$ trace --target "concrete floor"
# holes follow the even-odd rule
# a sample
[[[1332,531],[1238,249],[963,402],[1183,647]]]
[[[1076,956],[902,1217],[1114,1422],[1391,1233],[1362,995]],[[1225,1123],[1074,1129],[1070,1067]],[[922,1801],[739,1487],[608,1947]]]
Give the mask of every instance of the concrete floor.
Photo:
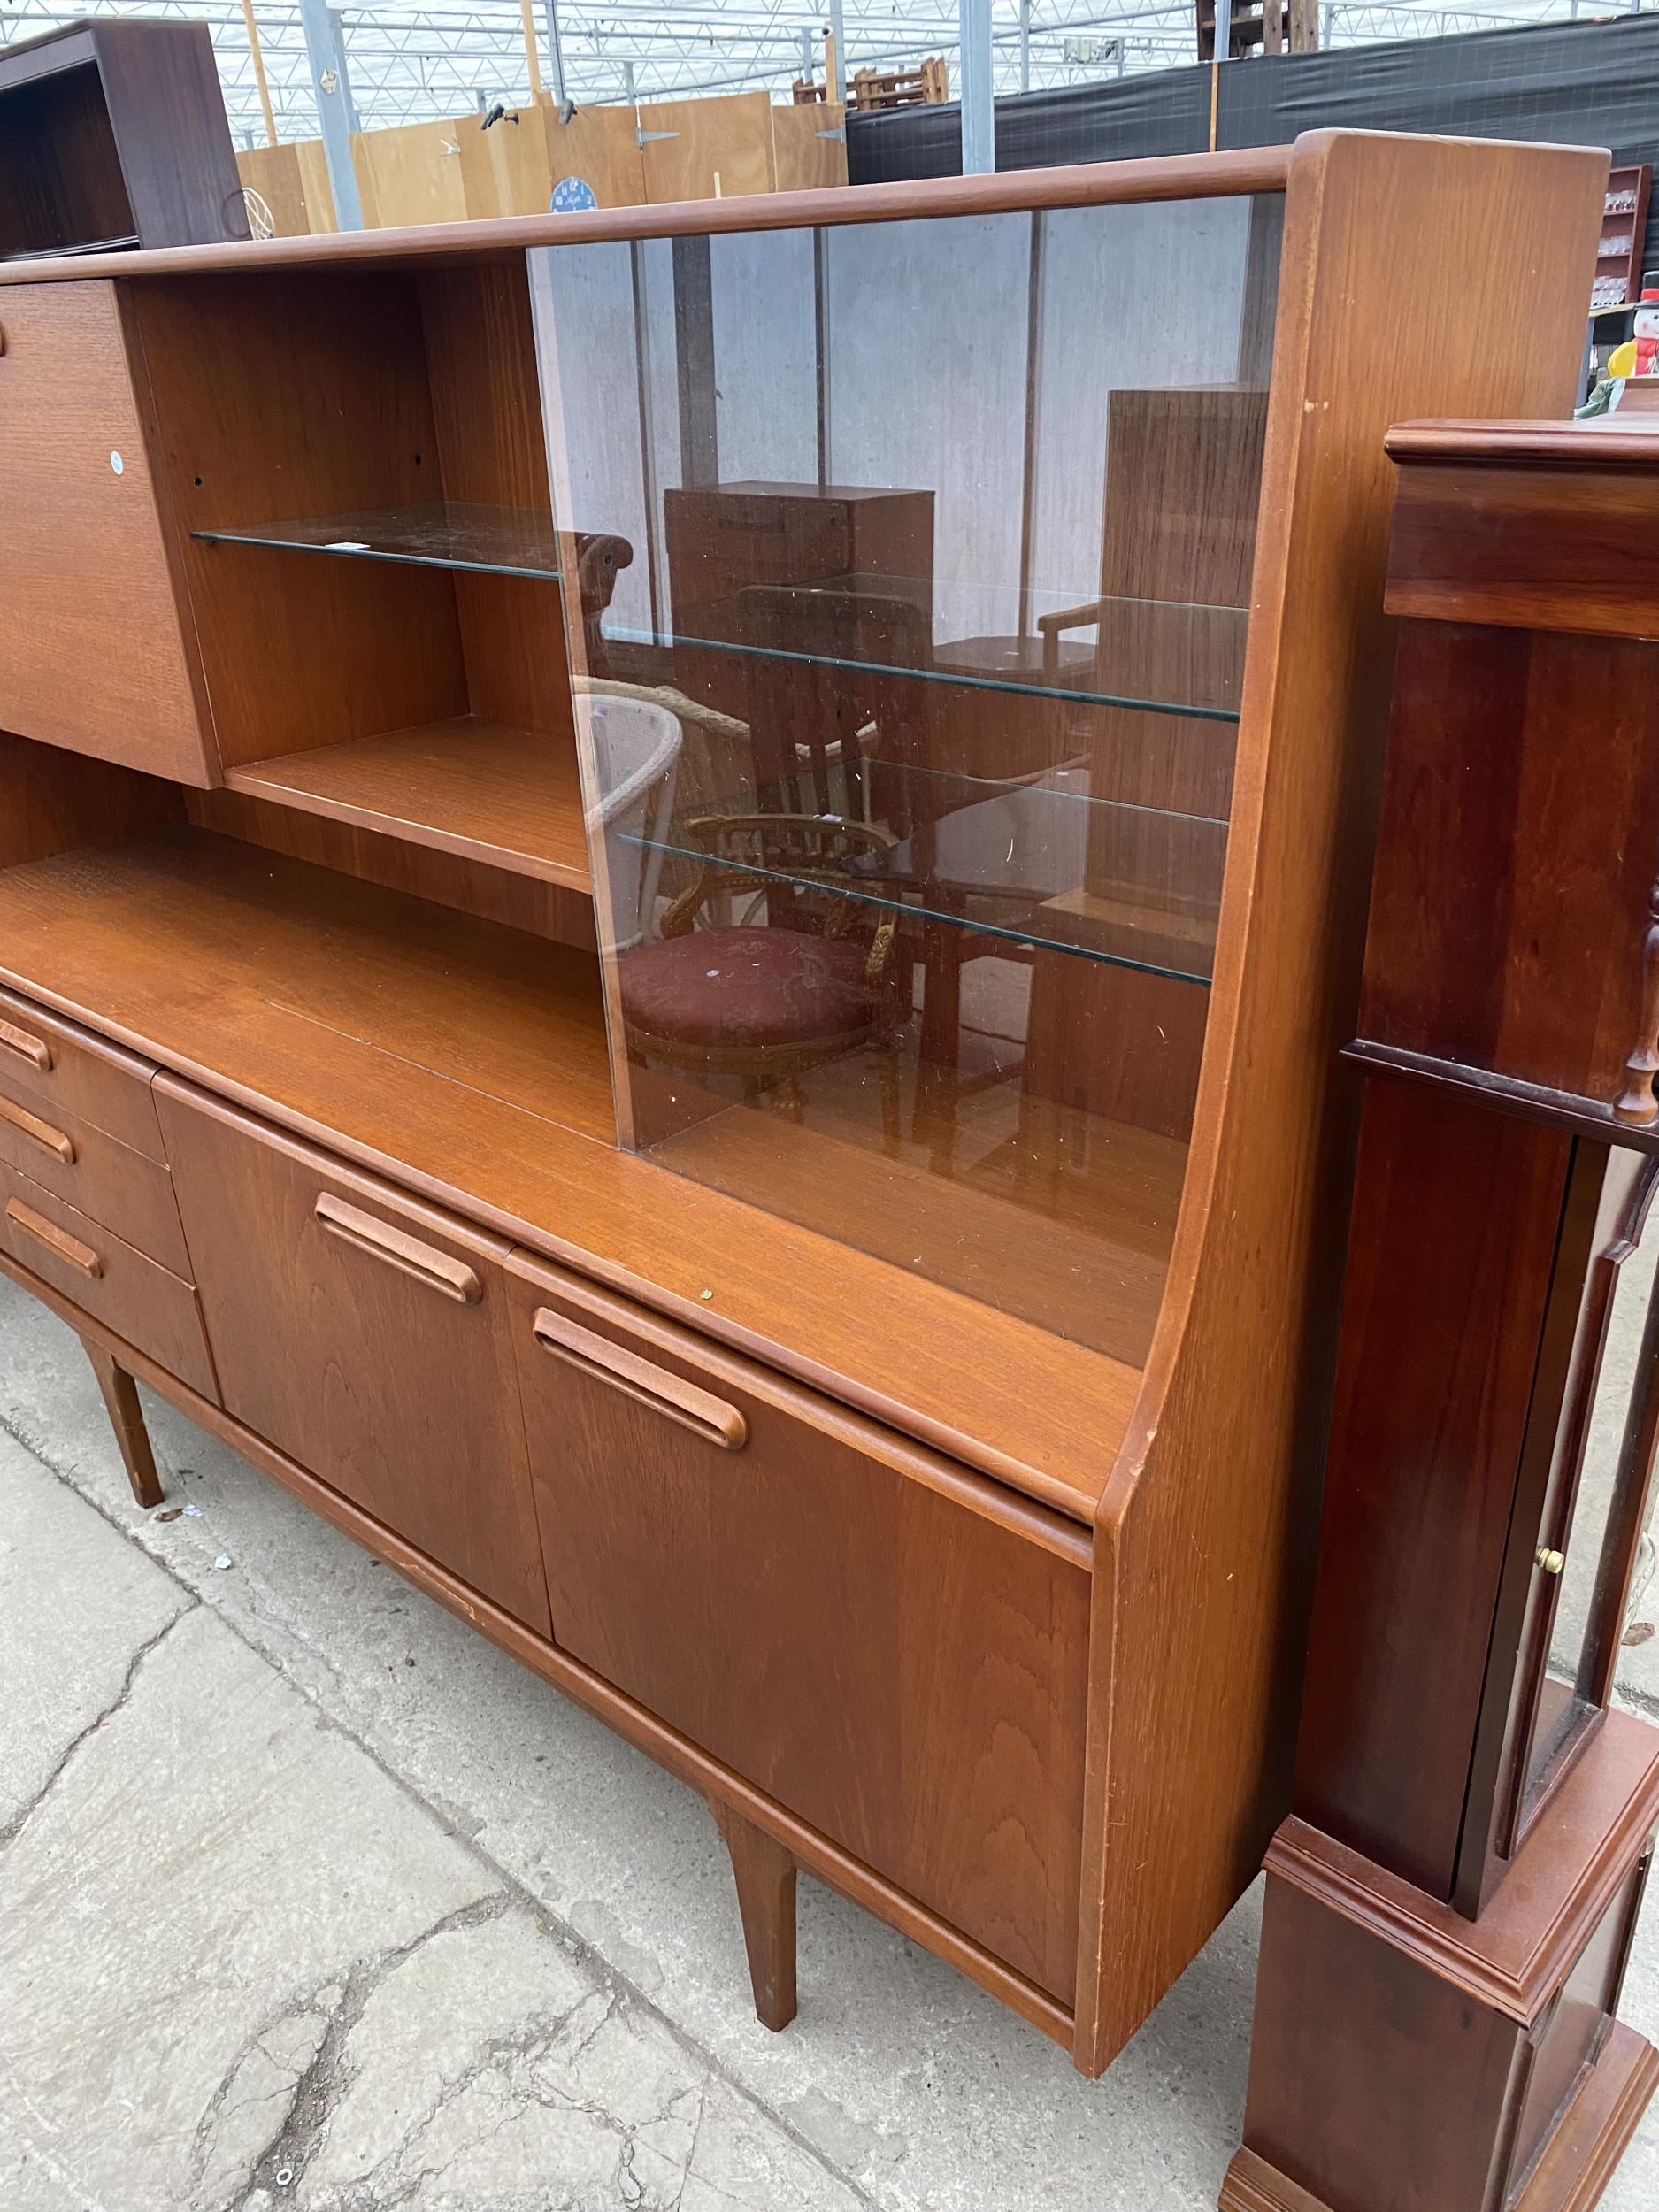
[[[165,1408],[150,1408],[174,1519],[134,1508],[84,1359],[65,1328],[0,1280],[0,2212],[1196,2212],[1211,2205],[1240,2122],[1259,1905],[1247,1897],[1103,2081],[1079,2080],[1063,2054],[951,1971],[809,1880],[801,1886],[801,2017],[776,2038],[751,2018],[729,1871],[703,1804]],[[1659,2198],[1659,2116],[1650,2114],[1603,2201],[1609,2212],[1649,2212]],[[1623,2008],[1632,2024],[1659,2036],[1659,1911],[1650,1901]],[[1632,1653],[1632,1700],[1659,1718],[1659,1640]]]

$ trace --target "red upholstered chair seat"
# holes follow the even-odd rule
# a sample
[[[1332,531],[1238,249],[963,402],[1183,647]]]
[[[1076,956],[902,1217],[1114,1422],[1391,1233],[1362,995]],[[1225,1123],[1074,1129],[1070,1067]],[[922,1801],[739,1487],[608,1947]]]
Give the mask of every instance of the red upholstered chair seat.
[[[874,1024],[877,995],[865,979],[870,948],[863,942],[779,928],[733,927],[703,931],[647,944],[626,955],[618,967],[622,1006],[627,1025],[642,1037],[696,1050],[795,1046],[855,1036]]]

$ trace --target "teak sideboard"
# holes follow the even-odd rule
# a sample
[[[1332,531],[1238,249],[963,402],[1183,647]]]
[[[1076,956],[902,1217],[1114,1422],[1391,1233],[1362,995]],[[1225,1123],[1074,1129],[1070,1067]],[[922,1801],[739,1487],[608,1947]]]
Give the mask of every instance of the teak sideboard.
[[[150,1386],[707,1796],[731,1849],[759,2013],[780,2026],[795,2008],[794,1879],[803,1867],[954,1963],[1099,2071],[1251,1878],[1287,1796],[1356,1107],[1336,1050],[1352,1033],[1387,700],[1385,426],[1405,414],[1561,415],[1572,401],[1608,162],[1568,150],[1317,133],[1285,150],[0,270],[0,1264],[81,1333],[143,1504],[159,1496],[134,1381]]]

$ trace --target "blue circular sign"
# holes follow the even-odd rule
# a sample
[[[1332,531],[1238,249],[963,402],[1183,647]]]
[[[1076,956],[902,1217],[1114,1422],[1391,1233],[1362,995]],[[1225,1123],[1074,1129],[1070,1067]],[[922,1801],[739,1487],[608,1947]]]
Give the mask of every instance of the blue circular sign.
[[[597,209],[598,204],[595,190],[583,178],[566,175],[553,186],[550,202],[550,211],[560,213],[587,211]]]

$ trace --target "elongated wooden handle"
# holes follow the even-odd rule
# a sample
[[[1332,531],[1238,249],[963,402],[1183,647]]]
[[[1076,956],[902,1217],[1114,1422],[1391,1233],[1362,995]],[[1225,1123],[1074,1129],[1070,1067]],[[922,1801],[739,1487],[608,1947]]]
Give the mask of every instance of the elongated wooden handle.
[[[480,1302],[483,1286],[477,1273],[464,1263],[328,1193],[321,1193],[314,1202],[314,1215],[323,1230],[465,1306]]]
[[[0,1118],[16,1128],[23,1135],[68,1165],[73,1165],[76,1159],[76,1148],[69,1136],[8,1099],[0,1096]]]
[[[53,1064],[53,1056],[50,1047],[45,1041],[35,1037],[8,1022],[0,1019],[0,1048],[14,1055],[28,1063],[40,1071],[49,1071]]]
[[[99,1255],[17,1198],[10,1198],[5,1208],[5,1217],[17,1229],[45,1246],[65,1262],[92,1279],[101,1279],[104,1271]]]
[[[535,1312],[531,1326],[541,1348],[685,1426],[725,1450],[741,1450],[749,1437],[746,1418],[736,1407],[551,1309],[542,1308]]]

